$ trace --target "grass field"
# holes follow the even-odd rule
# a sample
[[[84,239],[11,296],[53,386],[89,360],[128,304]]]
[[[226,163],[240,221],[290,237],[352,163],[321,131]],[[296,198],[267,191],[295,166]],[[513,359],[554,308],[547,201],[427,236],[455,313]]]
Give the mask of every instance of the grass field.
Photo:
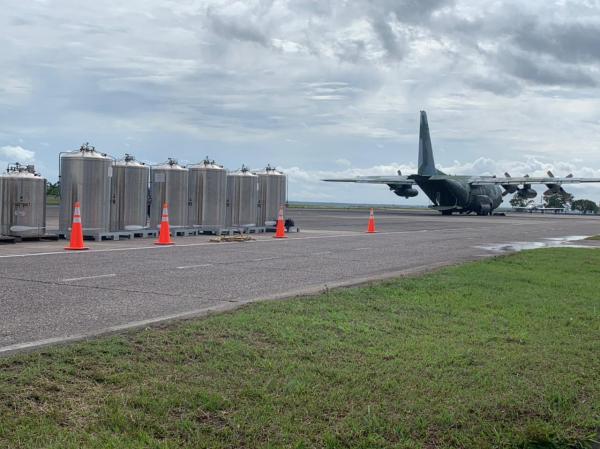
[[[595,235],[597,236],[592,236],[587,238],[587,240],[600,240],[600,235]]]
[[[46,204],[48,205],[55,206],[60,204],[60,198],[57,196],[51,195],[47,195],[46,198]]]
[[[600,428],[600,304],[597,284],[600,277],[600,251],[580,249],[543,249],[447,269],[417,278],[409,278],[358,288],[337,290],[313,297],[250,305],[238,311],[173,325],[0,359],[0,447],[5,448],[392,448],[591,448]]]

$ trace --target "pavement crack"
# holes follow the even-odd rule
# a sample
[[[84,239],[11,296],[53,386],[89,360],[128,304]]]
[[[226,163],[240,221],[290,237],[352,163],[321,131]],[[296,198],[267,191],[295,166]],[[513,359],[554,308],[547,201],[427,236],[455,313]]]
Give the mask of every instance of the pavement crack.
[[[83,285],[73,284],[69,282],[51,281],[5,276],[0,276],[0,279],[4,279],[25,282],[35,283],[45,285],[62,286],[70,288],[83,289],[93,289],[101,291],[111,291],[123,293],[134,293],[148,295],[178,298],[192,299],[207,300],[207,298],[193,295],[188,295],[176,294],[165,292],[157,292],[134,289],[129,289],[112,287],[108,287],[89,285]],[[211,298],[210,301],[220,302],[237,303],[241,301],[240,299],[219,299]]]

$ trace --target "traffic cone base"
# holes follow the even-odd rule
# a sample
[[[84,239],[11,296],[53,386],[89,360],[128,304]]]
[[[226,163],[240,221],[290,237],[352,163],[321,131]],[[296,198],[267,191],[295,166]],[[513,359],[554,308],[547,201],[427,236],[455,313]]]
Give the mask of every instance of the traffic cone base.
[[[68,246],[69,247],[64,247],[65,250],[72,251],[78,251],[89,250],[89,247],[86,247],[84,246],[76,248]]]
[[[168,204],[164,202],[162,213],[161,223],[160,228],[158,241],[154,242],[155,245],[173,245],[175,244],[171,239],[169,222],[168,213]]]
[[[81,219],[81,210],[79,201],[77,201],[74,206],[73,219],[71,229],[70,242],[69,246],[64,248],[65,250],[74,251],[88,250],[89,248],[84,246],[83,235],[83,231]]]
[[[376,229],[375,221],[374,217],[374,213],[373,209],[370,210],[370,214],[367,233],[372,234],[377,232]]]
[[[285,227],[284,220],[283,207],[280,207],[276,228],[276,232],[274,238],[280,239],[284,239],[288,237],[285,234]]]

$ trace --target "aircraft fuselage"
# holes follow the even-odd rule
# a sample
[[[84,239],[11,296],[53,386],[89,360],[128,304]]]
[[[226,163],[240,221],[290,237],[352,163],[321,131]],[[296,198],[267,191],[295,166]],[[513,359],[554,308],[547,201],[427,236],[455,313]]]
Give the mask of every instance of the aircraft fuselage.
[[[493,210],[502,205],[502,191],[500,187],[493,185],[471,186],[469,182],[469,177],[453,176],[440,174],[436,176],[424,176],[414,175],[410,177],[423,191],[429,198],[433,204],[433,208],[445,214],[450,214],[454,212],[468,213],[472,212],[482,215],[492,214]]]

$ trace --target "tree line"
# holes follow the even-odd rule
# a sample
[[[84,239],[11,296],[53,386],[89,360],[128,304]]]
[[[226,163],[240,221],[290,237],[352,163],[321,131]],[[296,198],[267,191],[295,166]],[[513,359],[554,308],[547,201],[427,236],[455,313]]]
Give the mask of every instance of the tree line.
[[[543,197],[543,206],[547,208],[554,208],[569,209],[575,211],[579,211],[585,214],[588,213],[596,214],[599,212],[600,208],[594,201],[586,199],[575,199],[574,195],[567,192],[563,192]],[[510,202],[511,206],[516,207],[528,207],[535,204],[535,200],[523,198],[514,195]]]
[[[47,195],[49,196],[53,196],[58,197],[60,194],[60,182],[57,181],[56,183],[47,182]]]

